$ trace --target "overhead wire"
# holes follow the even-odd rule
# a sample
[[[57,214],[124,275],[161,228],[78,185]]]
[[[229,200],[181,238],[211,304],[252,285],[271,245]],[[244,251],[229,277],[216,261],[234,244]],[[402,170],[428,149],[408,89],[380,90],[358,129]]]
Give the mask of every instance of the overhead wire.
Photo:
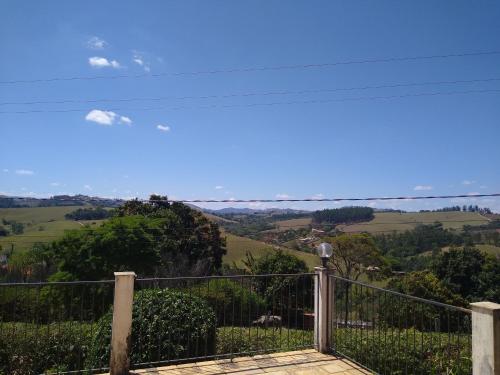
[[[239,97],[265,96],[284,95],[297,95],[338,92],[343,91],[372,90],[394,88],[439,85],[448,85],[472,83],[499,82],[500,78],[486,78],[482,79],[431,81],[370,85],[319,89],[289,90],[278,90],[255,92],[231,93],[227,94],[215,95],[216,94],[193,96],[194,95],[180,96],[140,97],[124,98],[77,99],[38,100],[20,101],[0,102],[0,106],[15,105],[63,104],[73,104],[78,103],[83,104],[121,102],[148,101],[181,100],[208,99],[223,99]]]
[[[322,104],[338,102],[373,100],[385,100],[406,98],[415,97],[438,96],[444,96],[466,94],[500,93],[500,89],[486,89],[482,90],[469,90],[459,91],[437,92],[430,92],[406,94],[383,96],[352,97],[348,98],[322,99],[316,99],[299,101],[253,103],[233,104],[216,104],[193,106],[182,106],[172,107],[166,106],[134,108],[119,107],[111,108],[106,108],[106,111],[140,111],[170,110],[173,111],[187,109],[204,109],[219,108],[223,109],[232,108],[260,107],[286,105],[309,104]],[[45,109],[33,110],[7,111],[0,111],[0,114],[20,114],[43,113],[70,113],[75,112],[84,113],[90,111],[87,109],[71,109],[49,110]]]
[[[4,80],[0,81],[0,85],[35,83],[44,83],[64,81],[96,80],[107,79],[138,78],[151,78],[166,77],[207,75],[222,74],[245,73],[269,71],[292,70],[301,69],[324,68],[346,65],[350,65],[378,63],[429,60],[461,57],[488,56],[496,55],[500,54],[500,50],[493,50],[489,51],[482,51],[446,54],[411,56],[380,58],[357,59],[323,63],[299,64],[238,68],[205,70],[178,72],[147,73],[135,74],[102,75],[86,76],[57,77],[45,78]]]

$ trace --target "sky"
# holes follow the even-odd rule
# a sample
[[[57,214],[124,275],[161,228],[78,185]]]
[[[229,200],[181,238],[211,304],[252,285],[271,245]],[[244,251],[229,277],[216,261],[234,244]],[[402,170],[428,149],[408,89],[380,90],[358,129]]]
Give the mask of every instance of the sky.
[[[348,197],[486,193],[500,193],[500,53],[472,56],[343,64],[334,63],[421,56],[449,55],[500,50],[500,1],[331,1],[233,0],[59,1],[8,1],[0,3],[0,194],[39,197],[77,193],[107,197],[146,197],[151,193],[165,194],[174,199],[222,199]],[[451,204],[474,203],[500,211],[500,199],[471,199],[447,201],[373,202],[374,207],[430,209]],[[272,206],[316,209],[335,205],[321,203],[255,204],[255,209]],[[51,78],[99,77],[95,79],[51,80]],[[12,103],[45,102],[37,104],[6,104]],[[474,80],[481,82],[441,83]]]

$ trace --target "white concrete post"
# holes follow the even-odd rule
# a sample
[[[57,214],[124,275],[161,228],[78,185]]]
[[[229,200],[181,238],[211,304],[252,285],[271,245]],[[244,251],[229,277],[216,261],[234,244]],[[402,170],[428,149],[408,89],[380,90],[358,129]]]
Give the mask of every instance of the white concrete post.
[[[317,276],[315,278],[315,289],[314,287],[315,295],[315,322],[314,329],[315,345],[318,351],[322,353],[326,353],[330,351],[330,340],[332,321],[329,316],[333,311],[332,307],[333,303],[333,299],[330,294],[332,288],[329,288],[329,273],[327,267],[315,267],[315,272]]]
[[[129,375],[130,360],[129,354],[131,343],[132,315],[134,288],[135,272],[115,272],[115,282],[113,312],[112,331],[110,362],[110,375]]]
[[[500,304],[496,304],[491,302],[479,302],[470,304],[472,311],[472,355],[473,375],[500,375]]]

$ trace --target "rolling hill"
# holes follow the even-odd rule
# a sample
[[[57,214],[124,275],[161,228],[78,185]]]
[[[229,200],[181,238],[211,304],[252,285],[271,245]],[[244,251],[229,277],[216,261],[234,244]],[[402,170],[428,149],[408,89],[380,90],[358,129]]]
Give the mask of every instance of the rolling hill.
[[[452,211],[453,212],[410,212],[406,213],[388,212],[381,212],[375,213],[375,218],[371,221],[345,225],[339,225],[338,228],[346,232],[364,232],[375,233],[410,230],[421,224],[431,224],[438,221],[443,223],[444,228],[451,229],[460,229],[465,225],[479,225],[488,223],[489,219],[477,213]],[[280,230],[305,228],[312,223],[310,218],[285,220],[276,222],[277,228]]]
[[[273,246],[265,243],[247,238],[234,235],[228,233],[224,233],[227,244],[227,253],[223,259],[224,263],[232,265],[234,261],[239,268],[244,266],[242,261],[245,259],[247,251],[251,252],[256,258],[264,255],[267,253],[274,251]],[[287,253],[292,254],[305,261],[307,265],[311,270],[320,264],[320,259],[315,255],[290,249],[284,248],[280,248]]]

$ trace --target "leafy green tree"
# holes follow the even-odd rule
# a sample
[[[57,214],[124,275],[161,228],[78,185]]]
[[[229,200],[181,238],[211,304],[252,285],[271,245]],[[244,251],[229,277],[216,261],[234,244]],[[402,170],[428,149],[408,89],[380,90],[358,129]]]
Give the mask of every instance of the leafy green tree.
[[[500,259],[492,256],[491,255],[487,255],[481,272],[478,278],[478,299],[486,300],[497,303],[500,303]]]
[[[156,275],[160,276],[193,274],[197,275],[214,273],[221,269],[222,257],[225,253],[225,240],[221,237],[217,224],[211,222],[199,212],[179,203],[170,204],[165,197],[151,196],[150,202],[130,201],[118,209],[118,216],[110,219],[96,229],[88,227],[81,230],[68,232],[62,239],[53,243],[49,250],[51,257],[55,261],[58,271],[68,273],[81,280],[88,280],[112,277],[114,271],[132,270],[141,275]]]
[[[273,277],[272,274],[298,274],[307,273],[308,269],[306,263],[302,260],[291,254],[285,253],[281,249],[267,254],[259,258],[254,258],[252,254],[247,252],[246,258],[243,262],[250,272],[255,275],[270,275],[267,277],[256,278],[256,287],[259,294],[264,296],[269,308],[273,307],[282,313],[292,305],[288,302],[294,301],[298,293],[307,300],[309,300],[310,288],[305,287],[308,279],[301,280],[296,277]],[[299,282],[304,285],[298,287]]]
[[[369,207],[343,207],[336,209],[327,209],[316,211],[312,214],[312,218],[314,223],[324,223],[324,222],[333,224],[366,221],[372,220],[374,217],[374,212],[373,208]]]
[[[391,279],[388,284],[388,289],[394,290],[409,295],[443,303],[456,306],[467,306],[467,301],[447,287],[445,283],[438,279],[435,274],[429,271],[415,271],[407,274],[401,277],[396,277]]]
[[[435,260],[432,268],[437,277],[447,285],[452,290],[470,301],[479,295],[479,277],[485,263],[485,257],[476,247],[465,247],[463,248],[451,248],[449,251],[441,253]]]
[[[441,307],[426,303],[421,303],[396,295],[385,293],[382,305],[380,309],[381,318],[388,326],[396,326],[400,328],[406,328],[413,327],[421,331],[437,331],[458,330],[469,324],[468,317],[462,313],[455,311],[446,310]],[[417,271],[406,274],[402,277],[393,278],[388,284],[388,289],[413,296],[450,305],[464,307],[468,305],[467,301],[457,294],[452,291],[431,272],[427,271]]]
[[[330,237],[325,240],[333,246],[333,254],[329,262],[335,269],[340,276],[349,279],[357,280],[368,266],[385,267],[386,263],[372,237],[367,234],[343,234],[335,237]]]

